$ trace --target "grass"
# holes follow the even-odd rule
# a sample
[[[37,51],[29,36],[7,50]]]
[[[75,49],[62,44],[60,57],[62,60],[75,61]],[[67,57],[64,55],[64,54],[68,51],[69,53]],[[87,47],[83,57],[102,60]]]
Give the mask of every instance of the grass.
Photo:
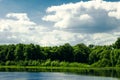
[[[31,69],[35,68],[38,69],[36,68],[41,69],[88,69],[86,68],[73,67],[58,67],[46,66],[47,67],[43,66],[0,66],[0,68],[27,68]]]
[[[62,66],[58,67],[52,66],[54,67],[50,66],[16,66],[12,65],[14,66],[0,66],[0,68],[14,68],[18,69],[16,68],[20,69],[18,68],[23,69],[21,68],[25,69],[23,68],[30,69],[88,69],[101,70],[107,70],[116,69],[120,69],[120,67],[60,67]]]
[[[30,72],[28,71],[32,72],[30,71],[39,72],[74,72],[78,71],[87,70],[88,68],[72,67],[58,67],[44,66],[0,66],[0,71],[4,71],[2,72],[6,71],[9,72],[10,71],[14,72],[15,71],[20,71],[21,72],[25,71]]]

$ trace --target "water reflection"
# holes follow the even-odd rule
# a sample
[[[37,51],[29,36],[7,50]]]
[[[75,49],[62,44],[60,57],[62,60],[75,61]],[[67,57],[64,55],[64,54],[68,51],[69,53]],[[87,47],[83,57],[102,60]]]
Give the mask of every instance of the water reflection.
[[[90,80],[96,80],[96,76],[97,78],[97,80],[105,80],[109,79],[107,80],[115,80],[117,79],[112,79],[109,77],[116,78],[120,78],[120,69],[105,69],[107,70],[99,69],[100,70],[96,69],[46,69],[48,68],[44,69],[34,68],[33,69],[25,68],[0,68],[0,72],[1,70],[0,75],[0,80],[4,80],[2,79],[1,78],[1,77],[5,77],[7,76],[8,78],[12,78],[17,76],[18,78],[17,80],[18,80],[19,79],[19,75],[23,76],[23,78],[21,80],[39,80],[38,77],[39,79],[39,75],[40,76],[40,80],[43,78],[43,80],[47,80],[45,79],[44,78],[46,77],[48,77],[53,78],[50,76],[55,76],[53,77],[54,79],[52,80],[65,80],[63,79],[68,80],[86,80],[88,78]],[[34,77],[34,78],[35,79],[31,79],[31,78],[29,79],[29,77],[31,77],[33,78]],[[101,78],[102,76],[102,78],[107,77],[106,79],[102,79]],[[15,80],[17,79],[8,79],[10,80]],[[51,74],[47,72],[51,72],[53,74]],[[42,72],[46,73],[47,74],[43,74]],[[58,72],[56,73],[54,74],[53,72]],[[57,73],[59,72],[63,72],[61,73]],[[73,74],[75,75],[71,75],[71,73]],[[91,77],[92,75],[92,79],[90,79]],[[34,76],[37,76],[35,78]],[[93,77],[94,75],[95,79]],[[67,79],[65,78],[66,76],[67,78]],[[11,74],[9,73],[12,72]],[[38,74],[35,73],[40,73]],[[73,76],[71,77],[68,76]],[[88,76],[86,77],[83,76]],[[7,79],[3,79],[6,80],[7,80]],[[27,76],[28,78],[26,78]],[[98,78],[100,77],[100,79]],[[12,74],[14,75],[11,75]],[[81,79],[78,79],[79,78]],[[84,78],[86,79],[83,79]]]
[[[68,73],[53,72],[0,72],[0,79],[3,80],[118,80],[117,78],[105,77],[101,77],[89,76],[85,75],[87,76],[83,75],[80,75]]]

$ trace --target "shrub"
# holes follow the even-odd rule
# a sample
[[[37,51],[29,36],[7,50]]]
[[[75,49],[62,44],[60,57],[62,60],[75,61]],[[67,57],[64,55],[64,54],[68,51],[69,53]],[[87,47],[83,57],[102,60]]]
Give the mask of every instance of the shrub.
[[[51,63],[51,67],[52,66],[58,67],[59,65],[59,61],[52,61]]]

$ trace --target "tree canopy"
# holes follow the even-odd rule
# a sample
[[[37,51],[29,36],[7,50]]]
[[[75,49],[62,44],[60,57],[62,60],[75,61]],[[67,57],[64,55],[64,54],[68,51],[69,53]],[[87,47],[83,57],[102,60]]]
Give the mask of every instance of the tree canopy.
[[[0,63],[2,66],[2,63],[10,62],[15,61],[13,62],[22,61],[31,61],[35,60],[40,62],[41,61],[46,61],[48,60],[60,62],[62,61],[69,62],[75,62],[89,64],[93,66],[99,67],[103,67],[112,66],[112,67],[116,66],[120,66],[120,38],[118,38],[114,44],[110,45],[104,45],[102,46],[90,44],[91,45],[87,46],[86,45],[82,43],[72,46],[68,43],[66,43],[63,45],[57,46],[53,46],[41,47],[40,45],[28,44],[18,44],[0,45]],[[51,64],[55,64],[54,62]]]

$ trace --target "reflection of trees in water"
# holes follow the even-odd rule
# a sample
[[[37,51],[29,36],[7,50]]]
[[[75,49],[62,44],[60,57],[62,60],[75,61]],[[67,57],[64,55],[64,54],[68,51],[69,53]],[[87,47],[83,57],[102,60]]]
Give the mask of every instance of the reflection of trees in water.
[[[98,69],[100,70],[90,69],[89,71],[88,69],[86,73],[88,74],[86,75],[97,76],[112,77],[115,77],[120,78],[120,70],[118,69],[110,69],[106,70],[108,69],[104,70],[102,70]],[[84,74],[84,73],[83,72],[83,74]]]
[[[82,75],[97,76],[112,77],[120,78],[120,69],[63,69],[65,68],[60,69],[56,69],[50,68],[52,69],[48,68],[40,68],[42,69],[38,68],[0,68],[0,71],[3,72],[17,72],[15,71],[20,72],[25,72],[23,71],[28,72],[60,72],[71,73],[76,74],[80,75],[78,74]]]

